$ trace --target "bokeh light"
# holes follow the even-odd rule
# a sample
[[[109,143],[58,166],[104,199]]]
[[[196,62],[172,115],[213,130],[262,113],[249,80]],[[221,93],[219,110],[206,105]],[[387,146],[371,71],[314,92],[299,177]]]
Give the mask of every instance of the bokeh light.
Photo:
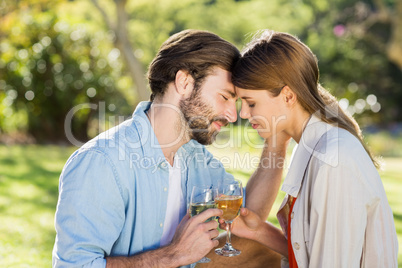
[[[34,99],[35,95],[36,94],[32,91],[30,90],[25,93],[25,97],[28,101],[32,101]]]
[[[91,98],[95,97],[97,93],[96,89],[92,87],[90,88],[88,88],[87,91],[87,96]]]

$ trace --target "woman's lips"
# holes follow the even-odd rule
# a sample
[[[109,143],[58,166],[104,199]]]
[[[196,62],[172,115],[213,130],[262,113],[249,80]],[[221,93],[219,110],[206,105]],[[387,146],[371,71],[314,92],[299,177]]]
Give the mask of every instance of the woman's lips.
[[[253,129],[257,129],[259,125],[258,124],[254,124],[252,123],[251,125]]]

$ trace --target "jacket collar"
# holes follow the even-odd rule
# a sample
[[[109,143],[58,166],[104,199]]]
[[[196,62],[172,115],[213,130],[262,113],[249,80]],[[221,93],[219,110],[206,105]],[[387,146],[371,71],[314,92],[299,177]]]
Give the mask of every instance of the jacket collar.
[[[302,134],[299,144],[295,146],[292,154],[291,163],[287,174],[281,189],[288,194],[294,197],[298,196],[307,166],[310,160],[312,155],[316,155],[317,153],[315,148],[321,137],[328,131],[334,127],[324,122],[319,118],[315,115],[312,115],[307,124]]]

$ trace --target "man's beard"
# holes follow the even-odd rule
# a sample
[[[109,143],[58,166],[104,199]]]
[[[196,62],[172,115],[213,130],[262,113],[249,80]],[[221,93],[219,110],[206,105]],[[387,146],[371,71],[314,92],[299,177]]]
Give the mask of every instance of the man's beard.
[[[212,144],[216,137],[219,132],[218,130],[212,130],[211,124],[216,121],[220,122],[224,126],[228,124],[228,120],[227,119],[214,114],[213,108],[203,101],[200,92],[201,91],[194,87],[192,95],[188,98],[180,101],[179,106],[181,112],[186,125],[186,129],[190,138],[195,140],[201,144],[206,145]]]

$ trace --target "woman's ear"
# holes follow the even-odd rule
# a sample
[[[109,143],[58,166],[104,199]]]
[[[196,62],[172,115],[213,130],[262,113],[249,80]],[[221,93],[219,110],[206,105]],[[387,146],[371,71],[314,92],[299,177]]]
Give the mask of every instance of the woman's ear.
[[[289,86],[285,86],[281,91],[281,94],[283,99],[286,104],[292,106],[296,103],[297,99],[297,95],[295,93]]]
[[[177,93],[181,95],[190,95],[193,89],[194,81],[194,80],[190,74],[186,71],[182,70],[179,70],[176,74],[175,81],[175,85]]]

